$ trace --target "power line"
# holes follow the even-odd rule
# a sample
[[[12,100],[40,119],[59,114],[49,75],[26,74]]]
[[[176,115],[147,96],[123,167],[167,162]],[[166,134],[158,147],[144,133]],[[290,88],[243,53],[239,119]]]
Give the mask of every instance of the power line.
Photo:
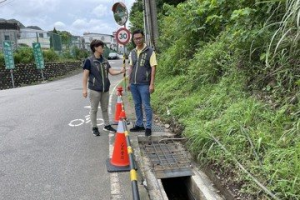
[[[0,1],[0,7],[3,7],[12,3],[12,2],[14,2],[15,0],[8,1],[8,0],[2,0],[2,1]],[[5,4],[1,4],[1,3],[5,3]],[[6,2],[6,3],[5,2]]]

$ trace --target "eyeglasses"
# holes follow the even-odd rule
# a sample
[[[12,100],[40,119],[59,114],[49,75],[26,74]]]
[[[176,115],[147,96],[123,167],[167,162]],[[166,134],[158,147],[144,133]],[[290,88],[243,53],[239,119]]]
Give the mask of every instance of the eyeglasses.
[[[144,37],[140,37],[138,38],[134,38],[135,41],[142,40],[143,38]]]

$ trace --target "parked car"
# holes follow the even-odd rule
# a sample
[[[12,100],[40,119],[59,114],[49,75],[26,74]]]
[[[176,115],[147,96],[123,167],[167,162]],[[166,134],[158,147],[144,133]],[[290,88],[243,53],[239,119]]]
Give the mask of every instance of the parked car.
[[[119,58],[117,53],[113,52],[111,52],[110,54],[109,52],[108,59],[118,59]]]

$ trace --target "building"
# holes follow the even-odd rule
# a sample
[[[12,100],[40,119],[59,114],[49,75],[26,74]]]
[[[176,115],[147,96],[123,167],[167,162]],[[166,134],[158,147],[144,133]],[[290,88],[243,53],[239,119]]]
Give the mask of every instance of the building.
[[[97,33],[90,33],[88,32],[83,34],[84,42],[85,49],[89,50],[90,48],[90,44],[92,40],[97,39],[103,41],[107,46],[110,49],[116,50],[117,48],[116,40],[115,40],[113,35]]]
[[[10,20],[0,19],[0,49],[2,49],[2,47],[3,41],[8,40],[9,40],[12,42],[13,48],[16,48],[17,46],[17,41],[20,36],[20,24],[15,20]]]
[[[38,42],[41,44],[41,48],[44,49],[50,49],[50,37],[47,31],[40,30],[36,29],[28,28],[21,28],[20,31],[20,37],[18,40],[18,45],[20,45],[32,47],[32,43],[37,42]]]
[[[44,31],[39,28],[35,29],[31,28],[27,28],[22,24],[18,21],[13,19],[10,20],[0,19],[0,48],[2,48],[2,44],[4,40],[10,40],[12,43],[14,49],[18,48],[20,46],[25,46],[32,47],[32,43],[35,42],[39,42],[41,43],[41,47],[45,49],[49,49],[50,47],[50,43],[49,36],[46,31]]]
[[[124,48],[119,48],[114,35],[97,33],[90,33],[88,32],[83,34],[83,36],[72,36],[70,41],[62,41],[61,36],[50,31],[45,31],[40,28],[36,26],[30,26],[26,27],[18,21],[13,19],[10,20],[0,19],[0,50],[2,49],[2,45],[3,41],[7,40],[11,41],[14,49],[23,46],[32,47],[32,43],[39,42],[42,49],[48,49],[58,47],[55,49],[64,50],[75,46],[81,49],[85,49],[89,51],[90,49],[90,44],[92,40],[97,39],[101,40],[105,43],[107,48],[114,51],[122,52]]]

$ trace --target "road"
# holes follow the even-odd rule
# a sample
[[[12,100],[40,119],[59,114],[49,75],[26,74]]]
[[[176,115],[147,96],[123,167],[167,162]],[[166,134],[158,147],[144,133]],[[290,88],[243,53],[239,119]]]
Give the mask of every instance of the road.
[[[89,122],[89,100],[82,97],[82,74],[56,81],[37,85],[0,91],[0,200],[44,200],[48,199],[59,200],[72,200],[76,199],[85,200],[89,200],[110,199],[110,181],[105,162],[109,155],[109,149],[108,132],[104,132],[101,125],[101,136],[97,137],[93,136]],[[111,77],[111,89],[122,80],[122,75]],[[110,62],[113,68],[118,69],[122,66],[122,60],[115,60]],[[97,117],[102,118],[101,111]],[[99,123],[103,122],[99,119]]]

